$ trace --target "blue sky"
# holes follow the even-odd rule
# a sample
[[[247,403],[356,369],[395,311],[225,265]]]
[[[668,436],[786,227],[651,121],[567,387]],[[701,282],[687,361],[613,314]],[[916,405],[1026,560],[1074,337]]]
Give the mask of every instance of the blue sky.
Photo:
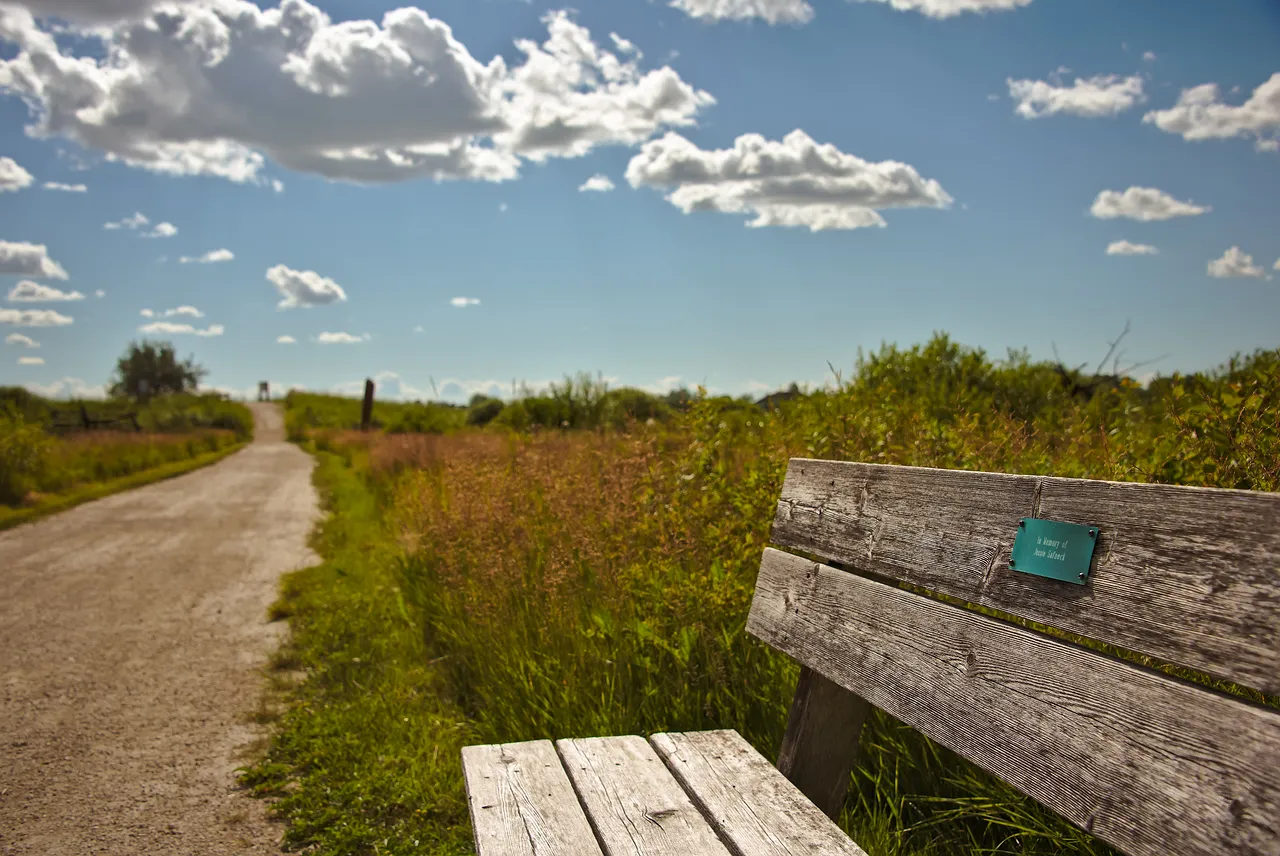
[[[99,387],[130,339],[167,338],[210,370],[206,384],[240,392],[262,379],[319,390],[350,389],[378,375],[388,396],[462,398],[477,390],[505,393],[513,378],[537,386],[581,369],[649,389],[700,383],[732,395],[824,380],[829,362],[848,369],[860,348],[923,342],[936,329],[1000,355],[1010,346],[1073,363],[1098,360],[1128,319],[1127,362],[1161,358],[1140,372],[1207,369],[1237,352],[1280,346],[1280,6],[1270,0],[864,0],[578,0],[571,9],[537,0],[439,0],[414,9],[368,0],[287,0],[284,6],[208,0],[170,8],[150,0],[29,0],[0,16],[0,236],[0,382],[61,394]]]

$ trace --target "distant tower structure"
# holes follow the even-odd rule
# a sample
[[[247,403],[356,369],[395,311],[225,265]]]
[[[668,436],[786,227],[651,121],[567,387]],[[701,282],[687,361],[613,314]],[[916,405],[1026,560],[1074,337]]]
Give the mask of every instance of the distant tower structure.
[[[266,381],[261,381],[258,386],[258,392],[257,401],[270,401],[269,383]]]

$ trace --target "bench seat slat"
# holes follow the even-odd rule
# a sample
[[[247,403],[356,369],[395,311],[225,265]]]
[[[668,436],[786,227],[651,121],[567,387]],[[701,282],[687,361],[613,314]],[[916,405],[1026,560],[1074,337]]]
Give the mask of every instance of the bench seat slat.
[[[864,572],[896,579],[1237,682],[1272,695],[1280,691],[1280,494],[799,459],[791,460],[778,506],[772,540],[778,546],[801,550]],[[1037,517],[1098,526],[1101,532],[1088,585],[1081,587],[1009,570],[1010,552],[1020,517]]]
[[[719,730],[699,732],[654,734],[651,743],[718,832],[740,856],[866,856],[863,850],[734,730]]]
[[[1280,855],[1280,712],[1255,706],[971,612],[769,548],[764,556],[747,627],[747,631],[998,776],[1076,824],[1135,856],[1176,853]]]
[[[559,740],[556,744],[573,785],[607,856],[729,856],[729,852],[649,743],[639,736]]]
[[[479,856],[601,856],[601,850],[551,740],[539,740],[520,743],[468,746],[462,749],[463,767],[473,825],[476,851]]]

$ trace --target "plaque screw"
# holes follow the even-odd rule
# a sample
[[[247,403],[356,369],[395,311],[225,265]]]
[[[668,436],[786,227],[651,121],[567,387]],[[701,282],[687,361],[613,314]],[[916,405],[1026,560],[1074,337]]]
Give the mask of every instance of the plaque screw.
[[[1089,535],[1091,538],[1096,537],[1097,533],[1097,531],[1093,529],[1089,529]]]
[[[1084,580],[1086,575],[1083,573],[1079,573],[1078,576],[1079,579]]]
[[[1015,562],[1012,558],[1009,562],[1009,566],[1010,568],[1014,568],[1015,566]]]
[[[1025,528],[1025,520],[1020,520],[1019,523],[1019,528]]]

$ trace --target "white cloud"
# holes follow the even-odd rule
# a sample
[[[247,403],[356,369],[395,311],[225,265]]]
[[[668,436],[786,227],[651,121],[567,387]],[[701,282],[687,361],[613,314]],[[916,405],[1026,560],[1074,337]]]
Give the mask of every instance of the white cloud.
[[[54,310],[21,310],[0,308],[0,324],[25,327],[41,327],[64,326],[72,324],[75,320]]]
[[[1253,136],[1258,151],[1280,151],[1280,72],[1276,72],[1254,90],[1250,98],[1241,105],[1233,106],[1222,102],[1218,85],[1212,82],[1183,90],[1175,106],[1168,109],[1148,112],[1143,120],[1168,133],[1180,134],[1187,141]]]
[[[204,313],[193,306],[187,305],[184,305],[158,312],[145,308],[139,311],[141,316],[147,318],[187,317],[198,318],[204,317]]]
[[[283,194],[285,187],[284,183],[278,179],[274,179],[269,183],[274,192]]]
[[[8,192],[21,190],[31,185],[33,178],[29,172],[9,157],[0,157],[0,192]]]
[[[106,230],[118,230],[122,229],[135,230],[150,223],[149,219],[140,212],[135,212],[133,216],[126,217],[118,221],[105,222],[103,228]]]
[[[43,16],[52,16],[75,22],[100,23],[140,16],[165,0],[20,0],[22,6],[30,9],[32,13]]]
[[[177,234],[178,230],[173,224],[166,222],[162,222],[155,225],[155,227],[149,232],[142,233],[139,237],[146,238],[168,238]]]
[[[478,305],[482,302],[478,298],[458,296],[451,299],[450,303],[453,307],[460,308],[465,308],[469,306]]]
[[[1009,94],[1017,103],[1015,113],[1023,118],[1032,119],[1059,114],[1067,114],[1090,118],[1115,116],[1145,99],[1143,92],[1143,79],[1139,76],[1099,75],[1089,78],[1076,78],[1071,86],[1064,86],[1055,73],[1049,81],[1007,79]]]
[[[1207,268],[1208,275],[1217,278],[1263,278],[1265,273],[1262,267],[1254,264],[1252,256],[1241,251],[1238,246],[1231,246],[1221,258],[1209,262]]]
[[[674,132],[645,144],[629,164],[625,176],[632,187],[646,186],[670,189],[667,200],[687,214],[694,211],[715,211],[755,215],[747,226],[804,226],[813,231],[886,225],[877,209],[904,207],[948,207],[953,201],[937,181],[922,178],[912,166],[894,161],[868,162],[828,144],[819,144],[798,129],[778,143],[753,133],[738,137],[732,150],[703,150]]]
[[[814,18],[814,10],[806,0],[671,0],[669,5],[684,12],[694,18],[713,21],[732,20],[762,19],[772,25],[781,23],[792,24],[805,24]]]
[[[5,337],[5,344],[18,345],[29,348],[40,348],[40,343],[28,336],[18,333],[12,333]]]
[[[80,378],[65,377],[46,385],[31,383],[25,385],[28,390],[44,398],[57,399],[61,398],[80,399],[87,399],[104,398],[106,394],[106,388],[104,384],[92,385]]]
[[[500,181],[517,177],[521,159],[580,156],[600,144],[635,144],[668,127],[688,126],[714,99],[686,83],[669,66],[644,72],[633,46],[621,56],[601,47],[564,11],[546,15],[547,41],[517,40],[521,61],[510,67],[500,55],[484,63],[474,58],[445,23],[414,7],[392,9],[379,21],[334,21],[307,0],[284,0],[278,8],[263,9],[246,0],[219,0],[161,7],[142,20],[121,22],[93,31],[100,44],[77,42],[61,46],[22,9],[8,12],[0,33],[18,46],[15,57],[0,61],[0,90],[23,99],[32,113],[31,136],[67,138],[112,160],[170,175],[215,175],[233,181],[263,183],[267,159],[293,170],[356,182],[398,181],[419,177]]]
[[[100,299],[105,297],[106,292],[100,289],[95,291],[95,297]]]
[[[500,213],[506,213],[509,207],[506,202],[499,203],[498,209]]]
[[[1152,51],[1147,51],[1143,53],[1143,60],[1147,62],[1155,62],[1158,56]]]
[[[354,344],[363,342],[369,338],[366,333],[363,337],[344,332],[326,332],[319,333],[316,341],[321,344]]]
[[[588,179],[577,189],[581,192],[608,192],[614,190],[615,186],[611,179],[607,176],[602,174],[595,174]]]
[[[426,392],[405,383],[398,373],[391,371],[383,371],[373,375],[376,389],[375,395],[378,400],[424,400],[429,398]],[[336,384],[330,391],[335,394],[351,397],[363,395],[365,380],[361,379]]]
[[[1274,270],[1280,271],[1280,259],[1277,259],[1277,260],[1273,267]]]
[[[878,2],[887,3],[896,11],[914,11],[935,19],[945,19],[965,13],[983,13],[995,11],[1008,11],[1029,5],[1033,0],[862,0],[862,2]]]
[[[19,357],[17,362],[21,365],[43,365],[45,361],[40,357],[33,357],[28,356],[24,357]]]
[[[276,338],[276,342],[280,344],[295,344],[297,340],[293,337],[288,335],[282,335]]]
[[[1093,217],[1104,219],[1122,217],[1143,221],[1167,220],[1179,216],[1197,216],[1210,211],[1211,207],[1180,201],[1158,189],[1133,186],[1123,191],[1105,190],[1099,193],[1089,210]]]
[[[193,263],[202,264],[209,264],[227,262],[234,260],[235,256],[230,250],[224,248],[211,251],[197,257],[183,256],[179,258],[179,262],[183,264]]]
[[[40,284],[27,280],[22,280],[12,287],[7,296],[9,302],[52,302],[75,301],[84,299],[84,295],[77,291],[65,292],[55,287]]]
[[[634,56],[637,58],[642,58],[643,54],[633,42],[621,37],[616,33],[610,32],[610,38],[619,52],[625,54]]]
[[[50,181],[42,183],[43,188],[47,190],[74,193],[83,193],[87,192],[87,186],[83,184],[71,184]]]
[[[420,334],[424,332],[424,327],[421,325],[415,325],[412,332]]]
[[[299,307],[306,307],[346,301],[345,291],[336,282],[313,271],[302,271],[294,270],[279,263],[266,271],[266,278],[275,286],[283,298],[278,305],[278,309],[289,309]]]
[[[1111,243],[1106,247],[1106,255],[1153,255],[1159,252],[1157,248],[1151,245],[1132,243],[1126,240],[1120,240]]]
[[[58,263],[50,258],[45,245],[22,242],[0,241],[0,274],[22,275],[40,278],[65,280],[69,278],[64,268]]]
[[[147,334],[172,335],[189,334],[204,337],[214,337],[223,335],[225,328],[221,325],[211,325],[205,329],[198,329],[189,324],[159,321],[138,327],[139,332]]]

